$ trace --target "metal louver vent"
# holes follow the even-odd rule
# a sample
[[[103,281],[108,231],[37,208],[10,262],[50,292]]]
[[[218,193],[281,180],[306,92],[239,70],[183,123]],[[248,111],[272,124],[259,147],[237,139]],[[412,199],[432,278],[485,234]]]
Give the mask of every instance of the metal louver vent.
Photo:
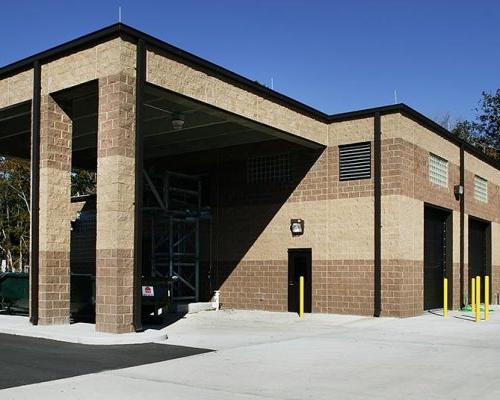
[[[340,152],[339,162],[340,180],[369,179],[371,176],[371,142],[365,142],[363,143],[359,143],[339,146],[339,154]]]

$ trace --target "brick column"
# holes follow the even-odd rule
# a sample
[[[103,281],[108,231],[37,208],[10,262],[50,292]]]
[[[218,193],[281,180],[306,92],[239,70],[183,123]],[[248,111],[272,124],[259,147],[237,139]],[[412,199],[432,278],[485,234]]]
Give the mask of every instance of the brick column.
[[[99,109],[97,183],[97,234],[96,257],[96,330],[115,333],[124,333],[133,331],[134,219],[135,169],[135,78],[125,72],[99,79]]]
[[[49,94],[41,97],[40,134],[40,183],[39,208],[39,325],[69,324],[70,312],[70,206],[71,184],[71,155],[72,123],[70,119]]]

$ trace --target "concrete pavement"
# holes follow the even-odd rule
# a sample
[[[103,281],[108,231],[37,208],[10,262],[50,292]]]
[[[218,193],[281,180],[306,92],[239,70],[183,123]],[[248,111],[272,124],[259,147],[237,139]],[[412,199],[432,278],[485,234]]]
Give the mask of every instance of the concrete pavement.
[[[310,315],[301,321],[291,314],[256,312],[211,312],[189,315],[169,327],[169,343],[214,348],[219,351],[189,357],[10,389],[0,392],[1,399],[107,399],[199,399],[377,399],[496,399],[500,397],[500,380],[497,365],[500,358],[500,310],[497,306],[489,321],[475,324],[470,314],[452,311],[446,320],[437,314],[427,313],[420,317],[405,319],[382,319],[328,315]]]
[[[95,331],[95,324],[87,323],[76,323],[68,325],[44,325],[33,326],[29,321],[28,316],[10,315],[0,312],[0,333],[14,335],[54,340],[71,343],[94,345],[115,345],[136,344],[156,342],[164,342],[167,338],[166,329],[147,329],[142,332],[137,333],[115,334]]]

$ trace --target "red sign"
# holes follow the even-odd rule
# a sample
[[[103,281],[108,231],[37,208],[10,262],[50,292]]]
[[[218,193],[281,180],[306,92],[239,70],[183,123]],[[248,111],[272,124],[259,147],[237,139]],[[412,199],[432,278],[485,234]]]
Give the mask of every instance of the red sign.
[[[154,295],[154,287],[152,286],[142,286],[142,296],[147,297],[153,297]]]

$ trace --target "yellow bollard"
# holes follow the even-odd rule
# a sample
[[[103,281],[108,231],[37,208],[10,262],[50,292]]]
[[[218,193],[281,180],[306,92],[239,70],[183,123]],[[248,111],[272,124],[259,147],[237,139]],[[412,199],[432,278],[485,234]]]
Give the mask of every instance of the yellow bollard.
[[[448,308],[448,282],[447,278],[444,278],[443,287],[443,317],[445,317],[447,316]]]
[[[300,276],[299,281],[299,317],[302,318],[304,314],[304,277],[302,276]]]
[[[484,303],[484,318],[485,320],[489,320],[489,276],[485,276],[485,289],[484,296],[485,298]]]
[[[481,281],[480,276],[477,276],[475,280],[476,286],[476,305],[476,322],[479,322],[481,318],[480,306],[481,300],[480,295],[481,291],[480,287]]]
[[[471,285],[470,289],[471,295],[471,309],[474,314],[476,312],[475,299],[475,278],[472,278],[471,281]]]

